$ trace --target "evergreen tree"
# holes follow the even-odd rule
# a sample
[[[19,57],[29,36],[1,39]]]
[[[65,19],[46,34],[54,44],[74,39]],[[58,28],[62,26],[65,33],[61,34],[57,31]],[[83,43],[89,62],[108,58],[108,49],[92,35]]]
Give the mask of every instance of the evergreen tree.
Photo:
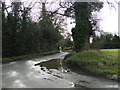
[[[75,2],[74,6],[75,12],[75,19],[76,25],[74,29],[72,29],[72,34],[74,42],[75,50],[78,52],[82,50],[90,49],[89,48],[89,41],[90,37],[93,33],[93,26],[90,20],[91,18],[92,12],[95,11],[99,11],[102,7],[102,3],[94,2],[90,3],[92,2]],[[95,22],[94,19],[93,22]]]

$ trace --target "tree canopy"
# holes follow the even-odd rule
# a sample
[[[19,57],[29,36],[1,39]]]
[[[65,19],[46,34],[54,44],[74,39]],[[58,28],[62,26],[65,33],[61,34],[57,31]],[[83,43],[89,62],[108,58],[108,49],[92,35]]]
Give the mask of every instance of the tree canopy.
[[[61,28],[60,24],[58,25],[54,23],[53,16],[48,13],[50,12],[46,12],[46,4],[44,3],[42,3],[42,9],[40,17],[42,17],[42,19],[37,22],[32,21],[30,14],[31,12],[31,7],[25,7],[23,3],[24,2],[12,2],[10,6],[8,7],[4,1],[2,4],[3,5],[2,10],[2,23],[3,27],[2,38],[3,44],[2,42],[3,50],[3,57],[9,57],[14,56],[27,54],[36,53],[44,52],[54,50],[58,50],[58,43],[63,37],[60,33],[60,28]],[[11,8],[11,11],[9,11],[7,10]]]

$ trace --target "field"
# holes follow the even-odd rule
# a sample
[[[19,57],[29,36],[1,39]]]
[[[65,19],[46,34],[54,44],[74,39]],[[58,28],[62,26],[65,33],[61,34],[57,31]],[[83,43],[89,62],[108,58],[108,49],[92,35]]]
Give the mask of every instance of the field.
[[[99,51],[92,50],[86,51],[85,51],[78,53],[68,58],[67,57],[67,61],[66,59],[65,62],[67,65],[72,67],[79,66],[79,68],[83,70],[84,71],[95,74],[107,76],[119,75],[118,71],[119,72],[120,72],[118,68],[118,54],[119,50],[117,49],[103,49]]]
[[[120,74],[120,55],[119,57],[120,53],[120,49],[102,49],[101,51],[110,57],[113,58],[113,62],[117,62],[117,65],[112,67],[114,68],[112,69],[115,69],[117,74],[117,72],[118,72],[119,76]],[[117,70],[118,70],[118,71],[117,71]]]
[[[99,50],[107,54],[112,56],[113,58],[117,58],[118,60],[118,54],[120,53],[120,49],[103,49]]]

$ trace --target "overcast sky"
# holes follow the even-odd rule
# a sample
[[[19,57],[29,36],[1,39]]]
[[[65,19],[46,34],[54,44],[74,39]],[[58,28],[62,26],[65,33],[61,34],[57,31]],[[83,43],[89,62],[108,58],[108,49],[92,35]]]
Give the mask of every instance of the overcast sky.
[[[118,5],[115,6],[115,8],[110,8],[109,5],[105,3],[103,8],[101,10],[98,15],[101,19],[100,24],[100,29],[106,32],[118,33]]]
[[[101,30],[105,31],[103,32],[117,33],[118,33],[118,5],[117,4],[113,4],[115,5],[115,8],[110,8],[108,4],[106,3],[105,2],[103,7],[97,15],[99,19],[101,19],[99,22],[100,31]],[[71,30],[70,29],[76,25],[72,24],[74,25],[69,24],[69,21],[68,22],[69,26],[68,24],[68,29],[71,34]]]
[[[105,32],[118,33],[118,5],[117,4],[113,4],[115,5],[115,8],[110,8],[108,4],[104,3],[104,7],[102,8],[98,14],[98,18],[101,19],[99,23],[100,29],[104,31]],[[68,25],[67,28],[68,31],[71,32],[71,28],[72,28],[76,25],[74,24],[70,24],[71,20],[72,21],[70,18],[66,18],[67,20]],[[36,18],[36,13],[35,16]]]

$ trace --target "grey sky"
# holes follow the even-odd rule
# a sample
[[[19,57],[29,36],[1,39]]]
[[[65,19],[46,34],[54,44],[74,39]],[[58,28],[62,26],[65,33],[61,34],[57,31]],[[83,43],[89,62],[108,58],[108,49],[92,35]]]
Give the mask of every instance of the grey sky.
[[[115,8],[110,8],[108,4],[106,3],[104,3],[104,5],[102,9],[101,9],[99,13],[97,13],[97,17],[102,20],[99,21],[99,25],[101,31],[102,29],[104,32],[117,33],[118,33],[118,5],[115,3],[114,2]],[[68,22],[69,26],[68,24],[68,29],[71,34],[71,28],[72,28],[76,25],[73,25],[69,24],[70,23],[68,20]]]
[[[98,17],[102,18],[101,19],[100,24],[100,29],[101,29],[106,32],[118,33],[118,6],[116,3],[115,8],[110,8],[108,4],[105,3],[103,8],[101,10],[99,14],[98,13]]]
[[[116,4],[114,4],[116,9],[112,8],[110,9],[109,5],[105,3],[104,2],[104,6],[97,15],[99,19],[101,19],[99,23],[100,29],[106,32],[117,33],[118,33],[118,5]],[[70,18],[66,18],[68,26],[67,25],[67,29],[70,33],[71,32],[71,28],[72,28],[76,25],[74,24],[70,24],[71,20],[72,21]],[[36,17],[39,16],[40,13],[34,13],[33,12],[32,16],[37,19]],[[41,11],[37,11],[40,9],[36,9],[36,11],[34,12],[39,12]],[[7,0],[5,1],[9,2],[9,0]],[[23,0],[25,1],[27,0]],[[29,0],[31,1],[33,0]]]

